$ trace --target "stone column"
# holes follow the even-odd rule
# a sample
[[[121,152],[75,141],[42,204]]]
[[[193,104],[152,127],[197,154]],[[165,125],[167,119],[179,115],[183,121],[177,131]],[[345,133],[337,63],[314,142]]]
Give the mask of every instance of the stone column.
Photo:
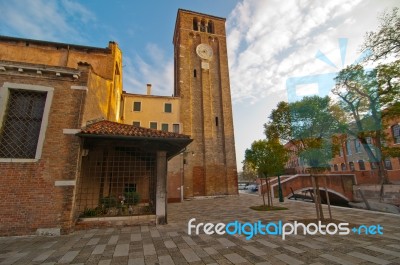
[[[166,151],[157,151],[157,163],[156,167],[157,172],[156,181],[156,219],[157,224],[167,224],[167,164]]]

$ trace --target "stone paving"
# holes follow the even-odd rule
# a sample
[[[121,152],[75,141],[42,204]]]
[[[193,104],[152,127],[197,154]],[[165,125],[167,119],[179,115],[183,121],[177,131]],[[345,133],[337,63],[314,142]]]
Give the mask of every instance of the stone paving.
[[[352,233],[344,236],[302,235],[294,235],[282,240],[281,236],[265,235],[258,235],[247,241],[244,236],[218,235],[207,235],[203,233],[199,235],[188,235],[187,228],[188,220],[195,217],[197,222],[226,223],[237,220],[241,222],[255,222],[260,220],[264,223],[281,220],[284,222],[315,217],[314,204],[287,200],[279,205],[289,208],[289,210],[269,212],[259,212],[251,210],[248,206],[261,204],[261,197],[242,194],[238,196],[187,201],[168,205],[168,225],[156,226],[147,225],[116,228],[95,229],[84,231],[78,231],[69,235],[54,237],[41,237],[37,236],[0,238],[0,264],[138,264],[158,264],[162,265],[179,264],[288,264],[292,265],[303,264],[400,264],[400,216],[342,208],[332,208],[334,219],[356,224],[374,225],[379,224],[385,229],[383,235],[356,235]]]

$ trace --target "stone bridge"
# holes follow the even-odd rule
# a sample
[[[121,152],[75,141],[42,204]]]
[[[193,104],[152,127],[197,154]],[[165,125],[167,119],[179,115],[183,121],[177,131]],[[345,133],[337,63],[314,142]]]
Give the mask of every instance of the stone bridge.
[[[350,201],[353,201],[353,185],[357,185],[357,177],[353,174],[325,174],[323,175],[317,175],[322,201],[326,203],[326,195],[325,188],[327,189],[329,196],[330,202],[334,204],[344,204]],[[295,175],[285,175],[281,176],[281,185],[284,198],[291,195],[293,190],[295,194],[311,196],[309,192],[313,190],[312,180],[310,174],[299,174]],[[278,197],[278,179],[273,177],[270,181],[270,185],[273,196]],[[266,189],[266,184],[262,185],[262,189]]]

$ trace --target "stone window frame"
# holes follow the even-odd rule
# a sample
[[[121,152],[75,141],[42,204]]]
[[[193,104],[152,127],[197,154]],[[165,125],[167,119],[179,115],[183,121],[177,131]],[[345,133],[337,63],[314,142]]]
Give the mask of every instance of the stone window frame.
[[[386,158],[385,157],[384,163],[385,169],[388,170],[393,170],[393,167],[390,157]]]
[[[360,153],[362,152],[362,148],[361,141],[358,139],[354,139],[355,154],[356,153]]]
[[[366,166],[364,160],[360,159],[362,160],[358,160],[358,166],[360,171],[365,171],[366,170]]]
[[[156,121],[150,121],[149,124],[149,128],[152,129],[156,129],[157,131],[158,127],[158,122]],[[156,125],[156,128],[151,128],[152,123]]]
[[[44,110],[43,114],[42,119],[35,156],[34,158],[0,158],[0,162],[14,162],[18,163],[31,162],[36,162],[41,158],[48,122],[50,111],[51,106],[54,94],[54,87],[43,86],[41,85],[26,84],[18,83],[4,82],[1,88],[0,93],[0,129],[2,128],[7,108],[10,93],[10,89],[15,90],[26,90],[31,91],[46,92],[46,98]]]
[[[172,127],[172,131],[175,133],[180,133],[181,128],[181,124],[179,123],[173,123]],[[175,127],[176,126],[178,126],[178,130],[176,132]]]
[[[349,167],[350,171],[355,171],[355,166],[354,162],[350,161],[349,163]]]
[[[173,113],[173,104],[170,102],[165,102],[164,105],[164,113]],[[167,111],[167,105],[170,105],[170,111]]]
[[[167,123],[162,123],[161,126],[161,131],[164,131],[169,132],[169,124]],[[163,130],[165,129],[162,127],[167,126],[167,130]]]
[[[393,140],[394,144],[400,144],[400,125],[398,124],[396,124],[392,126],[391,129],[393,137]]]
[[[351,156],[352,154],[351,144],[351,140],[347,140],[345,146],[346,144],[346,154],[347,156]]]
[[[140,101],[133,101],[132,110],[134,112],[141,112],[142,110],[142,102]],[[135,103],[140,103],[139,108],[139,110],[135,110]]]

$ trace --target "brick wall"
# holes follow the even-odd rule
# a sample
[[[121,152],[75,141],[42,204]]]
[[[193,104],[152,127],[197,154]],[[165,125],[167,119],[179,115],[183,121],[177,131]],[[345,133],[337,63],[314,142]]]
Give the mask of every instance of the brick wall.
[[[50,110],[41,158],[36,162],[4,162],[0,163],[0,174],[1,178],[0,193],[0,235],[14,235],[33,234],[39,228],[58,228],[63,232],[68,232],[72,224],[71,215],[74,190],[74,186],[55,186],[55,181],[76,179],[80,145],[79,138],[73,135],[64,134],[63,129],[76,129],[80,114],[77,110],[81,108],[82,100],[86,95],[84,90],[72,90],[70,86],[83,85],[88,81],[83,79],[76,80],[71,77],[55,77],[55,74],[50,76],[33,74],[21,74],[5,71],[0,74],[0,86],[5,82],[34,85],[40,85],[54,88],[54,94]]]
[[[185,192],[185,197],[230,194],[237,194],[237,180],[235,148],[232,111],[225,30],[225,19],[194,12],[179,10],[177,19],[174,38],[175,52],[175,93],[181,97],[181,121],[183,125],[183,133],[191,136],[194,140],[187,148],[187,152],[193,152],[194,156],[188,156],[184,174]],[[212,21],[214,29],[213,33],[204,32],[193,30],[193,23],[194,19],[207,22]],[[197,55],[196,48],[200,43],[209,45],[213,51],[213,57],[209,60],[204,60]],[[204,68],[202,64],[209,64]]]

